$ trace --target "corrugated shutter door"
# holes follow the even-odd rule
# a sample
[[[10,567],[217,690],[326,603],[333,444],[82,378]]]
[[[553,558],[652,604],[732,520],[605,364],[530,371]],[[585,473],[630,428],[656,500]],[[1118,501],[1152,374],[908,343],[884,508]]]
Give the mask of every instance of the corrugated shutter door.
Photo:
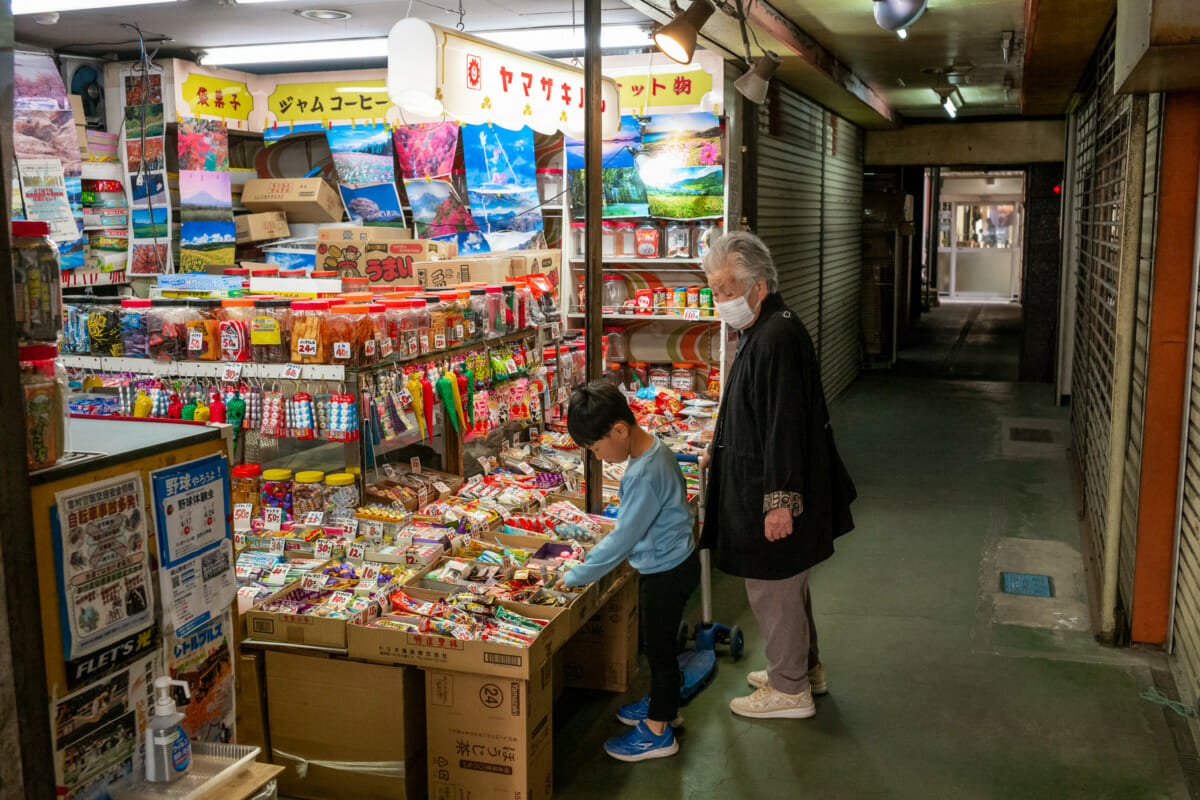
[[[1188,416],[1188,440],[1184,455],[1186,459],[1183,490],[1183,503],[1177,565],[1177,581],[1173,625],[1173,646],[1190,690],[1183,693],[1185,697],[1200,698],[1200,336],[1198,334],[1192,358],[1190,405]]]
[[[826,119],[822,239],[821,336],[820,350],[823,386],[829,401],[843,392],[857,376],[861,359],[860,307],[861,299],[863,193],[863,159],[864,137],[860,129],[827,112]]]
[[[1074,443],[1083,483],[1085,507],[1099,554],[1104,551],[1108,453],[1112,399],[1118,266],[1121,240],[1121,224],[1130,97],[1113,93],[1113,31],[1111,27],[1081,87],[1082,102],[1070,119],[1076,133],[1075,197],[1071,233],[1076,239],[1077,296],[1071,410]]]
[[[780,292],[790,308],[800,316],[816,346],[820,347],[820,316],[821,214],[824,119],[824,110],[776,80],[772,85],[770,100],[759,108],[758,160],[757,233],[769,247],[779,272]]]
[[[823,384],[829,401],[845,390],[858,373],[860,357],[859,303],[860,299],[863,156],[864,138],[861,130],[777,82],[772,87],[769,102],[760,107],[757,152],[757,233],[769,246],[779,272],[780,294],[806,325],[821,359]]]

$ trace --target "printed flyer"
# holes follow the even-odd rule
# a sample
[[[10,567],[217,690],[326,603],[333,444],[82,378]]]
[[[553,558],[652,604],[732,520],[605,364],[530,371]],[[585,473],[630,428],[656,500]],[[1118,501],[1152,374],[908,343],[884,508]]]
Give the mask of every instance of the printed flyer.
[[[47,222],[50,226],[50,239],[57,243],[75,242],[79,235],[69,200],[62,163],[54,159],[18,159],[18,169],[26,218],[33,221]]]
[[[168,636],[168,657],[171,677],[188,682],[191,696],[186,705],[180,705],[179,710],[186,715],[182,724],[192,741],[215,742],[232,742],[235,721],[234,684],[232,657],[232,615],[227,611],[220,616],[206,623],[188,636]]]
[[[145,505],[141,476],[134,472],[56,493],[56,509],[51,518],[58,575],[64,654],[69,662],[95,652],[132,635],[141,641],[144,630],[153,624],[153,603],[146,538]],[[138,654],[133,647],[118,650],[103,667],[114,670]]]
[[[226,490],[228,467],[224,456],[214,455],[155,471],[150,474],[159,561],[159,575],[164,611],[164,629],[173,628],[178,636],[188,636],[207,622],[221,615],[230,605],[236,592],[231,539],[228,528],[229,502]]]
[[[161,656],[156,653],[112,675],[56,700],[51,704],[56,778],[60,797],[105,799],[110,785],[128,776],[140,776],[144,768],[144,755],[139,735],[153,710],[153,678],[165,674]]]

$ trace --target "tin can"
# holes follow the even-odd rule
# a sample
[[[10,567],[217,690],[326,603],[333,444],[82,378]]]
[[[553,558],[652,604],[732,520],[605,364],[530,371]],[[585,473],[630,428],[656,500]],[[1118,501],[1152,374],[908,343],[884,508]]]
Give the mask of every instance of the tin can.
[[[684,316],[684,310],[687,306],[687,291],[686,287],[674,287],[672,290],[672,307],[669,312],[676,316]]]
[[[636,306],[636,314],[641,315],[649,315],[654,313],[652,306],[654,305],[653,291],[649,289],[638,289],[635,296]]]
[[[686,308],[700,308],[700,287],[696,286],[690,286],[686,288]]]
[[[698,293],[700,306],[703,310],[702,315],[708,317],[713,315],[713,310],[714,306],[711,289],[705,287],[699,289]]]
[[[653,309],[652,313],[657,314],[664,314],[668,313],[667,304],[668,306],[668,290],[664,287],[660,287],[653,290],[653,299],[652,303]]]

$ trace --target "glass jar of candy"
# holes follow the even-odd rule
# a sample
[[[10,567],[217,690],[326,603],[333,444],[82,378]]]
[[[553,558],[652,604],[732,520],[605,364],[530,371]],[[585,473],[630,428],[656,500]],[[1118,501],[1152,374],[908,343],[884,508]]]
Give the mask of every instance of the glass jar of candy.
[[[262,509],[271,508],[279,508],[283,510],[283,520],[291,520],[293,511],[293,472],[288,469],[273,469],[263,471],[261,489],[261,505]]]
[[[256,519],[261,515],[262,493],[262,470],[260,465],[249,463],[235,466],[231,470],[231,505],[237,505],[246,504],[251,506],[250,519]]]
[[[293,515],[297,518],[302,518],[304,514],[311,512],[324,512],[326,500],[325,474],[319,471],[302,471],[295,474],[293,489]]]

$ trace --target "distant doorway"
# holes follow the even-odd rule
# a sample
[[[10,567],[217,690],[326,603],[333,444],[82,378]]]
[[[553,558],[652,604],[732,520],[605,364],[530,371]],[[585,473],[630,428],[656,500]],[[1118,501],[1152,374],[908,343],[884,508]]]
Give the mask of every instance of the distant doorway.
[[[943,173],[938,218],[937,288],[940,297],[970,300],[1015,300],[1021,296],[1022,246],[1024,223],[1023,172],[1004,172],[1000,173]]]

